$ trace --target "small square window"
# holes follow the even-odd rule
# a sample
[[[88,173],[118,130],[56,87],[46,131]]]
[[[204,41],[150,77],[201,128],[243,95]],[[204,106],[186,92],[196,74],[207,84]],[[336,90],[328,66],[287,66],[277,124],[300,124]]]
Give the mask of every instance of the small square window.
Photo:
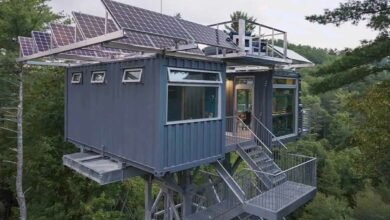
[[[141,82],[142,73],[143,73],[142,69],[125,69],[123,75],[122,81],[123,83],[136,82]]]
[[[91,83],[96,83],[96,84],[100,83],[104,83],[105,77],[105,71],[99,71],[95,72],[92,72],[91,81]]]
[[[74,84],[80,84],[82,81],[82,73],[78,72],[74,73],[72,73],[71,83]]]

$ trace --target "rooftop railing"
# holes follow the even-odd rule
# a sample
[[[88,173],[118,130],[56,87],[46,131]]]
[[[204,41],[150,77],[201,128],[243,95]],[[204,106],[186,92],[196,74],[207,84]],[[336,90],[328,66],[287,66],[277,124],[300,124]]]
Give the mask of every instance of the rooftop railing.
[[[287,58],[287,32],[270,26],[258,23],[258,22],[241,19],[237,20],[222,22],[210,25],[208,26],[216,29],[224,31],[229,34],[234,33],[234,35],[238,36],[238,42],[235,41],[241,49],[243,51],[247,52],[247,54],[260,56],[281,57],[285,59]],[[277,40],[283,40],[282,51],[275,50],[275,44]],[[249,40],[250,46],[246,45],[245,40]],[[218,49],[216,53],[219,53]]]

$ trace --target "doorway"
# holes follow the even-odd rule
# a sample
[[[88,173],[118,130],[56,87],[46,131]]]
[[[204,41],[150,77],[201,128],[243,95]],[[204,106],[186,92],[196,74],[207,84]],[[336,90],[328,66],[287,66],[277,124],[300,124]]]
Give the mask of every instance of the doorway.
[[[254,105],[254,77],[249,77],[245,76],[247,77],[237,77],[235,81],[235,112],[238,117],[249,127],[251,127],[251,121]]]

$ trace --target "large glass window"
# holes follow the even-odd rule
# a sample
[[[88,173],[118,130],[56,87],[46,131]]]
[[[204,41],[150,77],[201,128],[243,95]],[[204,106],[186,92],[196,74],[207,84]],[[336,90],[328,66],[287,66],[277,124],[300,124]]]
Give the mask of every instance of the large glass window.
[[[279,83],[273,85],[273,110],[272,114],[273,118],[273,132],[277,137],[293,134],[296,132],[296,105],[297,107],[296,98],[296,92],[297,88],[295,79],[274,79],[273,82]]]
[[[169,71],[169,81],[172,82],[188,82],[213,83],[220,83],[221,81],[220,73],[218,72],[212,72],[196,70],[191,70],[175,68],[170,68]]]
[[[175,122],[195,120],[203,120],[219,118],[220,106],[220,73],[193,70],[173,69],[169,69],[168,76],[169,81],[167,98],[168,102],[167,113],[167,122]],[[214,83],[210,85],[210,81]],[[192,82],[196,80],[196,83]]]
[[[178,121],[199,119],[210,118],[214,118],[218,117],[218,87],[211,87],[189,86],[178,86],[170,85],[168,88],[168,121]]]

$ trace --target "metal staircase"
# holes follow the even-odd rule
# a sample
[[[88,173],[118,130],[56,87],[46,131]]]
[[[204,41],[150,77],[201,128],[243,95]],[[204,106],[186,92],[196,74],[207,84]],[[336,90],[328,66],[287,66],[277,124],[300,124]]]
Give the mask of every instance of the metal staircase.
[[[234,216],[237,220],[241,216],[252,216],[253,218],[276,219],[281,219],[313,198],[316,192],[316,158],[290,153],[286,151],[286,146],[281,142],[276,145],[280,147],[271,149],[265,144],[270,142],[257,136],[265,136],[275,140],[273,135],[258,119],[251,120],[257,125],[252,125],[256,130],[248,126],[239,117],[233,117],[234,121],[230,124],[236,125],[239,124],[238,128],[245,130],[245,134],[249,133],[251,137],[247,142],[237,141],[236,151],[248,167],[240,169],[235,173],[231,173],[225,168],[221,162],[214,163],[213,166],[221,181],[227,190],[223,191],[222,195],[218,195],[219,198],[224,198],[199,211],[185,219],[232,219]],[[241,140],[248,139],[248,135],[242,137],[232,130],[229,138],[234,137]],[[259,134],[259,130],[260,126],[264,126],[263,132],[270,133],[267,135]]]
[[[274,185],[282,182],[286,180],[286,175],[282,174],[277,176],[271,176],[263,174],[263,172],[267,173],[276,174],[283,172],[275,162],[272,157],[272,153],[267,148],[257,145],[254,140],[253,142],[244,144],[244,145],[239,144],[238,149],[237,147],[237,152],[240,156],[247,164],[252,170],[257,171],[264,171],[262,172],[254,172],[260,179],[268,190]]]

